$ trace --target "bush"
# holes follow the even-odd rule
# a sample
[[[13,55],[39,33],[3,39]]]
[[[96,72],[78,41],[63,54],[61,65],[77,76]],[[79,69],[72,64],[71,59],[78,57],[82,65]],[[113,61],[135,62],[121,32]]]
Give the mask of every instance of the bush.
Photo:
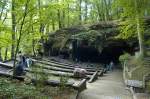
[[[127,53],[124,54],[119,57],[119,61],[122,62],[123,62],[130,59],[131,55]]]
[[[0,81],[0,99],[24,99],[24,97],[25,97],[40,96],[41,94],[41,92],[37,91],[35,87],[31,85],[27,85],[18,81],[12,82],[13,81],[9,79],[5,79],[1,78]],[[32,99],[30,98],[25,98],[28,99]],[[39,99],[41,98],[37,98],[35,99]]]
[[[61,76],[60,79],[60,90],[64,91],[63,90],[67,87],[66,86],[65,84],[68,82],[69,78],[67,76],[65,77],[66,76]]]
[[[33,78],[37,81],[39,82],[37,83],[35,83],[37,89],[41,87],[45,86],[45,82],[49,79],[50,75],[49,76],[47,72],[43,67],[43,65],[39,65],[39,66],[41,67],[35,67],[38,66],[38,65],[34,65],[32,68],[33,74],[32,73],[32,78]]]

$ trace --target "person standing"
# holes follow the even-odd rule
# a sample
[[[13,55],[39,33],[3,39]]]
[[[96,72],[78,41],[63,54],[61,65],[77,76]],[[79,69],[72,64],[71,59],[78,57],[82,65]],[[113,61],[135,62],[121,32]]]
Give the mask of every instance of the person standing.
[[[32,60],[28,57],[26,57],[26,61],[27,67],[28,69],[32,64]]]
[[[112,71],[113,71],[114,65],[113,61],[111,61],[109,65],[109,70]]]

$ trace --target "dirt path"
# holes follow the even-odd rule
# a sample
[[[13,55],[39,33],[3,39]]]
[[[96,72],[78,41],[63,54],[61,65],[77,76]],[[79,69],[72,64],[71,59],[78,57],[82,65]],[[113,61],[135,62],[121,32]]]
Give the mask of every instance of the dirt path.
[[[92,83],[88,84],[90,83],[87,83],[87,90],[83,91],[79,96],[79,99],[132,99],[132,96],[129,90],[126,90],[125,87],[124,82],[123,84],[122,71],[120,70],[116,70],[112,72],[109,72],[102,77],[97,80],[96,82]]]

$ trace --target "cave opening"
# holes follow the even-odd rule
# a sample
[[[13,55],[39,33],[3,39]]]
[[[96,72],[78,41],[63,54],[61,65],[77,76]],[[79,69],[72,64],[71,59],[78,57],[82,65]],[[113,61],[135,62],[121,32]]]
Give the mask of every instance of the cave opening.
[[[120,39],[114,40],[115,39],[107,40],[105,41],[102,47],[102,50],[100,50],[94,46],[87,43],[87,41],[80,41],[75,39],[69,42],[70,45],[71,43],[71,49],[67,48],[63,48],[61,51],[54,49],[51,48],[49,42],[48,45],[44,48],[47,49],[43,52],[45,52],[45,55],[52,56],[62,56],[66,59],[71,58],[71,60],[73,60],[77,62],[86,62],[95,63],[108,64],[112,61],[116,64],[120,63],[119,62],[119,57],[125,53],[128,53],[132,55],[135,53],[135,48],[139,47],[138,46],[138,42],[133,42]]]
[[[135,50],[134,51],[135,45],[135,43],[133,47],[132,45],[127,43],[126,41],[122,40],[110,40],[106,42],[105,43],[101,52],[96,48],[94,46],[90,46],[87,44],[85,45],[81,44],[83,45],[78,45],[78,47],[76,46],[77,42],[74,41],[73,50],[72,56],[73,54],[73,60],[75,60],[83,62],[93,62],[105,64],[109,64],[112,60],[115,64],[118,64],[119,62],[119,57],[125,53],[134,54]]]

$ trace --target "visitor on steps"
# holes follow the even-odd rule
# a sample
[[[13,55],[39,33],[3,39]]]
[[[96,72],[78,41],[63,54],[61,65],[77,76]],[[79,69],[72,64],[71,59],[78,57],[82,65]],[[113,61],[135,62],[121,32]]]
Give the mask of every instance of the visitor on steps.
[[[110,65],[108,64],[106,64],[106,71],[109,71],[110,69]]]
[[[32,64],[32,60],[28,57],[26,57],[26,63],[28,69]]]
[[[107,64],[102,65],[105,67],[103,67],[104,69],[104,73],[108,72],[107,71]]]
[[[109,65],[109,70],[112,71],[113,71],[114,65],[113,61],[111,61]]]

